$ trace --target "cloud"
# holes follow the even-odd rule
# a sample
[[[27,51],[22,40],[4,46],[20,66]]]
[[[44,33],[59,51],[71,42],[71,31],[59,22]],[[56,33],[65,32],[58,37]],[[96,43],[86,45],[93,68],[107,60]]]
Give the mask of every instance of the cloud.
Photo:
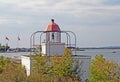
[[[44,14],[45,13],[49,13],[49,14],[51,13],[56,14],[60,13],[73,15],[76,16],[80,16],[88,14],[99,14],[103,15],[99,12],[94,10],[98,10],[103,9],[103,10],[114,9],[120,9],[120,8],[119,4],[118,6],[111,6],[103,4],[103,3],[108,0],[70,0],[72,1],[67,0],[63,0],[57,1],[59,0],[54,1],[46,0],[11,0],[13,1],[0,0],[1,4],[10,5],[15,6],[13,7],[17,9],[15,10],[22,10],[20,11],[24,10],[25,12],[25,10],[29,12],[37,13],[41,14],[40,13]]]
[[[26,35],[28,35],[34,31],[39,30],[44,30],[49,22],[51,18],[55,18],[55,22],[64,30],[70,30],[75,31],[78,36],[81,35],[79,40],[82,41],[81,45],[85,43],[83,42],[89,43],[90,39],[92,41],[96,41],[97,44],[98,35],[99,36],[101,37],[100,33],[105,32],[103,33],[104,35],[107,31],[108,33],[108,28],[111,29],[108,35],[112,35],[112,32],[115,27],[116,29],[114,30],[117,34],[119,30],[117,30],[120,24],[119,22],[120,20],[120,6],[117,2],[117,0],[0,0],[0,12],[1,10],[0,17],[0,23],[1,29],[4,25],[4,28],[12,28],[7,30],[12,32],[17,30],[16,35],[19,30],[23,36],[24,40],[25,38],[24,34],[26,37],[30,37]],[[114,37],[117,35],[115,34],[112,36]],[[108,36],[107,36],[103,38],[106,38],[106,40]],[[88,37],[88,39],[86,38],[83,37]],[[111,4],[114,3],[114,5]],[[91,45],[93,44],[88,44]],[[5,30],[6,33],[6,29]]]
[[[4,25],[13,24],[17,24],[18,25],[27,23],[28,20],[27,19],[25,20],[26,19],[14,18],[10,18],[4,17],[0,17],[0,25]]]
[[[114,21],[115,21],[119,20],[120,14],[120,5],[113,5],[105,4],[106,2],[110,3],[109,2],[108,0],[70,0],[72,1],[66,0],[58,0],[54,1],[46,0],[14,0],[8,1],[4,0],[0,0],[0,3],[5,5],[4,6],[5,10],[3,12],[4,15],[4,12],[8,12],[5,14],[14,18],[15,15],[16,19],[17,20],[13,19],[11,21],[15,23],[15,22],[18,23],[22,24],[23,23],[27,23],[23,20],[29,21],[28,22],[32,21],[33,22],[34,18],[37,21],[39,21],[39,16],[43,21],[44,17],[45,19],[52,16],[53,17],[57,18],[67,18],[69,19],[70,17],[75,18],[72,20],[76,20],[75,19],[81,22],[83,22],[89,24],[100,24],[108,21],[112,23]],[[3,19],[2,18],[1,23],[10,22],[10,20],[11,19]],[[113,1],[111,0],[111,2],[115,2]],[[22,18],[22,20],[20,19],[18,18]],[[7,7],[8,9],[8,10],[6,9]],[[68,19],[64,20],[66,21]]]
[[[101,0],[89,0],[91,1],[87,0],[79,0],[81,1],[77,0],[70,0],[72,1],[67,0],[63,1],[65,0],[57,1],[59,0],[54,1],[46,0],[33,0],[35,1],[31,0],[14,0],[8,1],[4,0],[0,0],[1,4],[12,5],[13,5],[17,8],[25,9],[29,9],[35,11],[39,10],[48,11],[54,10],[58,11],[61,10],[74,9],[78,7],[82,7],[79,5],[82,5],[84,2],[84,5],[88,3],[90,4],[94,4],[103,1]]]

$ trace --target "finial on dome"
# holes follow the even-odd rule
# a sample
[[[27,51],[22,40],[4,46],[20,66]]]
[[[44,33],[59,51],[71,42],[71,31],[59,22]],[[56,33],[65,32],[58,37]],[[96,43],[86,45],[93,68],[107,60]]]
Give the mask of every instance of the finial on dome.
[[[52,22],[54,22],[54,19],[51,19]]]

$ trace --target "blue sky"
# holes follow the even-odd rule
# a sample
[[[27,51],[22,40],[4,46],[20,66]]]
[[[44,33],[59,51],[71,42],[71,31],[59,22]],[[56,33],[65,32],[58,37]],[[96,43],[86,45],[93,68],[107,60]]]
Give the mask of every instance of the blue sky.
[[[1,44],[5,44],[5,39],[6,35],[10,40],[9,41],[9,45],[12,47],[17,47],[17,39],[18,35],[19,35],[21,39],[19,42],[19,47],[29,47],[29,39],[31,34],[36,31],[41,30],[45,30],[47,26],[51,19],[52,18],[54,18],[56,23],[60,26],[61,30],[69,30],[75,32],[77,36],[77,46],[82,47],[92,47],[111,46],[120,46],[120,0],[0,0],[0,42]]]

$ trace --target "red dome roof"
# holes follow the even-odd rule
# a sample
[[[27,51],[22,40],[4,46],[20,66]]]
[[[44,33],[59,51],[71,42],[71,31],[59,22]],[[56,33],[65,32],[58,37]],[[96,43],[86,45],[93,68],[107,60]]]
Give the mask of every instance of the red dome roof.
[[[55,23],[54,24],[54,19],[52,19],[50,24],[48,24],[46,31],[49,32],[59,32],[60,30],[59,26]]]

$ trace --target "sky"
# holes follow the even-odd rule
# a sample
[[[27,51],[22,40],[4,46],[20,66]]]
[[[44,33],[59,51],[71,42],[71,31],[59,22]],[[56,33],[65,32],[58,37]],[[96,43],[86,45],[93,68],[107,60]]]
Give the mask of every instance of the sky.
[[[10,45],[9,46],[14,48],[18,46],[18,44],[17,37],[20,36],[19,47],[29,47],[30,45],[30,37],[33,32],[38,31],[45,31],[46,28],[52,18],[55,20],[55,21],[59,26],[61,30],[73,31],[76,34],[77,38],[77,46],[80,47],[92,47],[111,46],[120,46],[120,0],[0,0],[0,42],[2,45],[6,45],[5,37],[9,37],[9,41],[6,42]]]

